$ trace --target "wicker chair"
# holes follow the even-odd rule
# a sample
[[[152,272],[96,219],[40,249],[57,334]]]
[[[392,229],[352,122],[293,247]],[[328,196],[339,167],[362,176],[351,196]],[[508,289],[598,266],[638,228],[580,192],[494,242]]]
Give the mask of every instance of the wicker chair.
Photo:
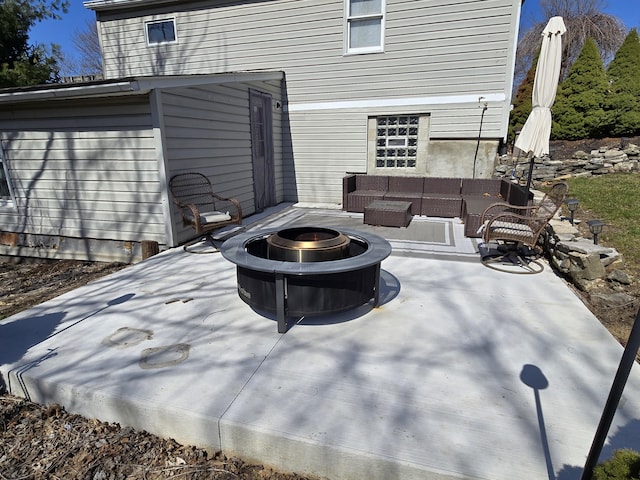
[[[227,225],[242,223],[242,211],[239,201],[234,198],[226,198],[214,193],[210,181],[205,175],[198,173],[186,173],[173,176],[168,184],[174,203],[178,207],[184,225],[192,227],[197,235],[203,235],[214,245],[212,232]],[[191,242],[184,246],[185,250],[194,242]]]
[[[516,206],[500,202],[491,205],[484,210],[482,218],[482,236],[485,246],[494,241],[499,244],[497,252],[483,256],[482,263],[487,266],[502,271],[508,271],[514,273],[538,273],[543,270],[543,265],[535,259],[541,252],[538,242],[539,237],[551,219],[561,206],[568,193],[568,185],[564,182],[558,182],[552,186],[550,190],[536,206]],[[514,265],[521,268],[513,270],[508,269]],[[529,249],[528,253],[523,253],[525,246]]]

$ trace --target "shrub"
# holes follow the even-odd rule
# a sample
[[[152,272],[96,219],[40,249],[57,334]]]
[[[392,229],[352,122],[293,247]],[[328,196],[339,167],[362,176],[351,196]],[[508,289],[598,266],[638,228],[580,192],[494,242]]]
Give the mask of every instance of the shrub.
[[[640,41],[636,30],[632,29],[617,52],[607,71],[611,87],[611,91],[605,108],[607,109],[610,136],[635,135],[640,131]]]
[[[605,100],[609,87],[603,64],[596,45],[593,39],[588,39],[576,61],[571,68],[566,79],[559,86],[555,104],[552,108],[553,114],[552,138],[572,140],[587,138],[600,138],[604,135],[603,128],[606,124],[606,115],[604,109]]]
[[[636,480],[640,479],[640,453],[634,451],[629,449],[616,450],[613,456],[608,460],[596,466],[593,473],[592,480]]]
[[[508,141],[512,143],[515,139],[516,135],[516,131],[520,130],[526,121],[532,109],[532,96],[536,67],[540,51],[535,57],[531,66],[522,82],[518,88],[514,100],[514,107],[510,115],[510,120],[508,132]]]

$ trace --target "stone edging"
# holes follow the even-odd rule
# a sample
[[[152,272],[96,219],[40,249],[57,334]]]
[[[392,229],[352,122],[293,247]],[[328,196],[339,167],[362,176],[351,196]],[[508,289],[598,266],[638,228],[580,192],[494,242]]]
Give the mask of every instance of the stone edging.
[[[619,147],[612,148],[604,147],[587,153],[581,150],[576,151],[570,159],[560,160],[553,160],[548,156],[540,158],[534,158],[534,168],[532,176],[532,184],[539,182],[575,177],[586,177],[605,174],[623,172],[640,172],[640,147],[634,144],[629,144],[623,148]],[[531,160],[524,154],[519,156],[505,155],[498,157],[493,175],[498,178],[509,177],[514,180],[526,181]]]
[[[570,283],[580,290],[588,293],[592,301],[596,301],[611,307],[622,306],[635,302],[635,298],[621,291],[609,290],[604,294],[602,288],[605,283],[625,285],[630,285],[635,281],[624,269],[624,263],[620,254],[613,248],[593,244],[593,239],[587,239],[580,236],[577,228],[566,219],[557,216],[549,222],[543,237],[544,249],[548,256],[552,268],[564,275]]]

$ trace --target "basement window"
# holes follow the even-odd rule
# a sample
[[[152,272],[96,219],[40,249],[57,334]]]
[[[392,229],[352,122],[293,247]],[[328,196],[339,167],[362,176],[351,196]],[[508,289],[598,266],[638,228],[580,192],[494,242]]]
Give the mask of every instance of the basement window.
[[[377,135],[376,168],[415,168],[417,163],[418,135],[419,115],[403,115],[401,116],[393,116],[377,117]]]
[[[373,116],[368,118],[367,135],[367,172],[384,175],[390,172],[397,172],[413,174],[425,174],[427,166],[427,149],[429,141],[429,131],[430,115],[423,113],[410,114],[404,114]]]
[[[173,43],[177,43],[175,19],[165,19],[167,20],[154,21],[145,23],[145,28],[147,43],[149,45],[155,45]]]

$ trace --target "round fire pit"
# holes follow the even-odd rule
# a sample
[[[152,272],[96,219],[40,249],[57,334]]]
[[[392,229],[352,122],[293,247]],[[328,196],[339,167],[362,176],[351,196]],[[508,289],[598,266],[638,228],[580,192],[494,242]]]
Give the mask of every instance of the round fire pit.
[[[323,227],[305,226],[278,230],[270,230],[241,234],[226,241],[221,248],[223,256],[237,266],[237,285],[240,298],[257,311],[276,313],[279,333],[285,333],[287,329],[287,317],[309,316],[340,312],[361,306],[373,299],[374,308],[379,303],[380,263],[391,254],[391,246],[386,240],[376,235],[348,229],[335,229]]]

